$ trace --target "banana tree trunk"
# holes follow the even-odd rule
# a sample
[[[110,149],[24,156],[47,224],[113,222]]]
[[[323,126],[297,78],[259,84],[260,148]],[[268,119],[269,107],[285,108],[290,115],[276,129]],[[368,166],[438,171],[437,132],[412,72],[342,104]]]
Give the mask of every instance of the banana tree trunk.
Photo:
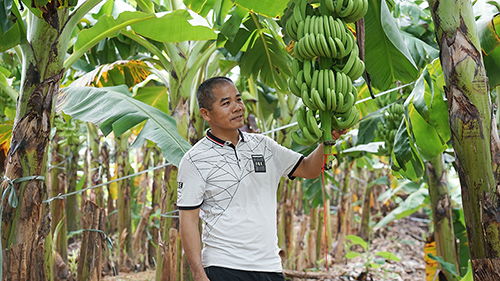
[[[350,221],[352,205],[351,184],[351,179],[350,172],[352,168],[347,162],[346,169],[344,176],[344,181],[342,185],[341,194],[341,199],[338,211],[337,239],[337,245],[334,256],[336,262],[339,263],[344,259],[344,246],[345,238],[348,234],[351,225]]]
[[[128,178],[117,182],[117,187],[118,197],[117,201],[118,219],[119,255],[119,264],[120,268],[127,267],[133,270],[133,259],[134,261],[132,242],[132,229],[131,206],[131,188]],[[116,143],[116,167],[117,178],[121,178],[130,174],[128,151],[128,137],[131,133],[126,133],[118,137],[115,137]]]
[[[50,197],[54,197],[60,194],[66,194],[65,176],[63,163],[64,148],[59,143],[61,137],[56,134],[51,142],[52,143],[51,147],[52,151],[51,156],[51,168],[49,172],[50,176],[49,180],[50,190]],[[52,237],[57,236],[57,241],[55,242],[56,250],[66,264],[68,260],[68,256],[67,229],[65,221],[65,200],[55,200],[51,202],[50,209],[52,219],[51,230]],[[57,231],[57,227],[60,222],[62,224]]]
[[[462,192],[464,216],[466,223],[471,261],[475,280],[498,280],[500,264],[500,225],[498,221],[500,207],[497,170],[499,161],[498,153],[500,149],[496,123],[493,117],[487,80],[471,2],[463,0],[429,0],[429,4],[435,28],[437,42],[440,46],[440,57],[446,84],[445,91],[448,98],[450,127],[452,134],[452,141],[456,158],[456,165],[460,180]]]
[[[53,116],[53,104],[54,98],[57,94],[62,73],[62,66],[68,44],[68,38],[61,36],[58,30],[44,20],[37,17],[27,10],[29,31],[27,33],[27,41],[22,45],[23,57],[23,70],[20,94],[17,104],[16,115],[10,148],[7,156],[5,176],[12,180],[18,179],[29,176],[47,176],[47,162],[49,141]],[[16,193],[20,203],[15,207],[3,201],[2,224],[3,275],[2,280],[45,280],[51,277],[52,268],[46,266],[49,255],[45,255],[45,238],[50,229],[50,222],[47,205],[41,202],[47,198],[47,188],[42,177],[34,180],[24,180],[13,183],[11,191]],[[65,8],[58,9],[55,5],[47,8],[47,15],[56,15],[57,22],[52,24],[61,26],[67,19],[69,9]],[[3,189],[8,188],[4,185]]]
[[[68,160],[66,163],[66,179],[67,191],[68,193],[76,191],[77,180],[77,176],[79,153],[78,154],[79,147],[79,143],[74,143],[68,140],[68,145],[66,153]],[[78,199],[76,193],[67,197],[66,201],[67,227],[68,231],[75,231],[79,229],[80,216]],[[82,202],[84,202],[83,199],[82,197]]]
[[[427,169],[429,192],[433,217],[434,229],[434,237],[436,244],[436,252],[437,256],[441,256],[443,260],[454,265],[457,273],[460,273],[459,263],[456,249],[451,206],[451,200],[449,195],[446,176],[447,174],[442,154],[426,163]],[[448,280],[459,280],[455,276],[448,271],[446,271],[441,268]]]
[[[87,140],[89,149],[87,151],[88,172],[89,170],[87,182],[88,186],[94,186],[102,183],[102,169],[101,160],[99,159],[100,153],[100,142],[98,130],[96,126],[92,124],[87,122],[86,124],[87,132]],[[101,208],[105,208],[104,201],[104,196],[103,189],[102,187],[91,190],[92,194],[91,200],[97,204]]]
[[[161,188],[162,176],[162,169],[157,169],[153,171],[152,188],[152,199],[151,206],[153,209],[153,215],[160,211]],[[148,242],[148,257],[150,265],[154,265],[157,253],[156,249],[157,249],[159,233],[159,228],[156,226],[160,224],[160,220],[155,216],[153,216],[151,224],[150,231],[152,238]],[[154,165],[157,166],[162,165],[163,161],[158,147],[154,147],[152,151],[152,156]]]
[[[173,265],[171,259],[174,255],[171,251],[176,248],[172,243],[178,244],[172,241],[173,238],[172,233],[178,229],[178,219],[171,215],[174,213],[177,199],[177,175],[178,169],[174,166],[170,165],[165,168],[164,179],[162,186],[161,201],[161,213],[167,215],[161,218],[160,227],[161,232],[158,244],[157,264],[156,271],[156,280],[162,280],[175,281],[170,279],[171,275],[170,274]]]

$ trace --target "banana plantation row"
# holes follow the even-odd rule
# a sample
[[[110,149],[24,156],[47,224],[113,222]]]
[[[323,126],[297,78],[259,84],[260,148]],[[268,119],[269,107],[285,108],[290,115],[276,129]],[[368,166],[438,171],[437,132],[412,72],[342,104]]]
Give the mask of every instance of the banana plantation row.
[[[499,2],[448,0],[435,1],[329,0],[280,0],[271,2],[256,0],[209,1],[187,0],[150,1],[94,0],[61,2],[4,0],[0,6],[0,138],[4,161],[1,208],[1,280],[99,280],[106,275],[154,268],[157,280],[192,280],[191,273],[178,238],[177,168],[183,155],[205,135],[207,127],[198,109],[195,96],[197,87],[209,77],[232,76],[247,108],[244,131],[266,134],[281,144],[307,156],[318,143],[324,143],[325,162],[332,167],[316,180],[281,180],[278,191],[278,235],[285,272],[294,277],[316,269],[327,274],[330,267],[355,256],[353,244],[366,250],[375,233],[394,221],[416,213],[428,215],[436,252],[425,257],[438,263],[428,274],[449,280],[498,280],[500,276],[500,234],[498,193],[500,148],[497,125],[498,84],[500,80],[497,23]],[[350,131],[335,143],[327,133],[333,129]],[[395,262],[400,258],[384,251],[377,253],[387,262]],[[456,174],[460,185],[451,183]]]

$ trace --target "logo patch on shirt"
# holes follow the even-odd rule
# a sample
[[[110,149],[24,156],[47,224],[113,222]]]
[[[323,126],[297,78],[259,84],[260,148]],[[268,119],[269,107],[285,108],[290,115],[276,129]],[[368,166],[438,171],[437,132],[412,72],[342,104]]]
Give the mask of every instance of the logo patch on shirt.
[[[265,161],[263,155],[252,155],[252,159],[254,166],[254,170],[257,174],[259,172],[264,173],[266,172],[266,168]]]

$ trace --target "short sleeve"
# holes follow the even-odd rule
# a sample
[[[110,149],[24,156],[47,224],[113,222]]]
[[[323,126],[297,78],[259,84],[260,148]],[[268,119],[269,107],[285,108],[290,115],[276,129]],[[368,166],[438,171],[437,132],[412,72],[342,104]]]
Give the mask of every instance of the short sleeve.
[[[279,144],[271,138],[266,137],[267,143],[268,141],[268,146],[271,150],[276,158],[276,166],[278,171],[283,177],[287,176],[291,179],[293,179],[292,175],[304,157],[303,155]]]
[[[181,161],[179,166],[177,178],[178,187],[177,190],[177,206],[181,209],[195,209],[200,207],[203,202],[205,187],[205,181],[202,176],[200,172],[197,168],[192,161],[189,160],[189,155],[186,155]]]

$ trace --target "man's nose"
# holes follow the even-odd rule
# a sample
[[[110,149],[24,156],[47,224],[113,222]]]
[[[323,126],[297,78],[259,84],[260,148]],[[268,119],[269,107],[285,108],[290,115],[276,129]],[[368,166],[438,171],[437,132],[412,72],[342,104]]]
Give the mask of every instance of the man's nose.
[[[235,105],[233,107],[233,112],[237,112],[243,110],[244,108],[244,104],[242,103],[235,103]]]

